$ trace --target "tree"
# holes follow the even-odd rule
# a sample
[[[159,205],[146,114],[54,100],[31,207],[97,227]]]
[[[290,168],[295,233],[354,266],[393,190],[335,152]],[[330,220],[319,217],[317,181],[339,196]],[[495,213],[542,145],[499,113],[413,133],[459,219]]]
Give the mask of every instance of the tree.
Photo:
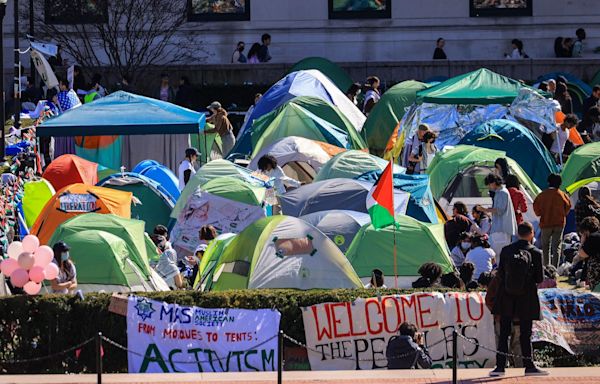
[[[163,66],[203,61],[208,55],[202,47],[201,42],[195,41],[194,36],[184,36],[178,33],[187,19],[186,1],[177,0],[47,0],[35,2],[35,23],[36,37],[46,39],[58,43],[63,51],[72,56],[80,65],[90,68],[109,66],[121,76],[126,74],[135,75],[142,68],[148,66]]]

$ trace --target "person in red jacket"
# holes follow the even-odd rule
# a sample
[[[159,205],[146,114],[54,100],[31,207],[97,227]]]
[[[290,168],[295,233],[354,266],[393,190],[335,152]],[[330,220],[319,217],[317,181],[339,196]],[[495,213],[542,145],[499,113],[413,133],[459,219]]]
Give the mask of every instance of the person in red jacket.
[[[508,189],[514,209],[517,225],[524,223],[523,215],[528,209],[524,193],[520,190],[520,183],[516,175],[510,174],[506,178],[506,186]]]

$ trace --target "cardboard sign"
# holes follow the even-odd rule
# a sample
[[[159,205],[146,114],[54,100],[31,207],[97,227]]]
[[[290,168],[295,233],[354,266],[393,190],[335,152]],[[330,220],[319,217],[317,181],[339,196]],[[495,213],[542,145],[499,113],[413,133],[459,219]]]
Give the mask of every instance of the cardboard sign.
[[[59,197],[60,209],[62,211],[72,213],[88,213],[97,211],[99,209],[97,205],[97,199],[94,195],[90,194],[79,194],[65,193]]]

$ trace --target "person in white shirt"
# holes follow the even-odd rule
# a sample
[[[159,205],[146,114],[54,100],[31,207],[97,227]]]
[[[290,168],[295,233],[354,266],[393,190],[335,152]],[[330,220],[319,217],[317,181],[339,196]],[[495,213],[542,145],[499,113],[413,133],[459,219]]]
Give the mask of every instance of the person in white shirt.
[[[487,236],[473,236],[471,243],[472,248],[469,252],[464,262],[469,262],[475,264],[475,270],[473,276],[475,280],[478,279],[481,274],[485,272],[491,272],[496,261],[495,257],[496,253],[491,248],[490,244],[488,243]]]
[[[180,163],[178,171],[179,186],[179,190],[182,191],[185,187],[191,178],[196,172],[194,165],[197,160],[199,153],[196,148],[188,148],[185,152],[185,159]]]
[[[551,134],[554,140],[551,146],[550,150],[556,160],[557,164],[563,164],[563,154],[565,147],[566,142],[569,140],[570,129],[576,128],[579,122],[579,120],[577,116],[573,114],[568,114],[570,115],[565,116],[563,123],[558,127],[556,131]]]
[[[465,260],[467,255],[471,249],[472,244],[471,243],[471,234],[467,232],[463,232],[465,233],[460,234],[459,240],[455,247],[451,251],[451,258],[454,264],[457,269],[463,264]]]
[[[363,107],[363,113],[367,116],[378,101],[379,101],[381,97],[378,89],[380,85],[380,81],[378,77],[374,76],[367,77],[367,82],[366,86],[368,89],[365,96]]]
[[[270,178],[274,179],[274,186],[276,191],[280,196],[286,192],[286,187],[297,188],[301,186],[301,183],[299,181],[285,175],[282,169],[278,164],[276,158],[270,155],[263,155],[258,161],[259,172]]]

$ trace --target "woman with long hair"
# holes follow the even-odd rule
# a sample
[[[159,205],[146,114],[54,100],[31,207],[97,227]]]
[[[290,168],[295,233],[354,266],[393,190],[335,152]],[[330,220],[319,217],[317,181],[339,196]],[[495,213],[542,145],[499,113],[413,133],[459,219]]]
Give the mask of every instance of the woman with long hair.
[[[489,236],[491,228],[491,220],[489,216],[481,205],[475,205],[472,210],[472,215],[475,223],[479,228],[478,234],[485,234]]]
[[[509,192],[513,206],[515,214],[516,220],[517,225],[523,223],[523,213],[527,212],[528,209],[526,201],[525,195],[520,189],[520,183],[516,175],[507,175],[506,182],[506,186]]]
[[[61,241],[53,245],[54,257],[53,263],[57,265],[59,269],[59,273],[55,279],[51,281],[51,287],[53,292],[66,294],[74,291],[77,287],[76,269],[74,264],[70,258],[70,252],[69,254],[70,247],[65,243]]]
[[[496,261],[496,255],[489,244],[487,236],[474,236],[472,239],[472,248],[465,259],[465,263],[469,262],[474,264],[475,266],[474,278],[479,278],[480,275],[485,272],[491,272]]]
[[[600,204],[593,196],[590,188],[586,186],[580,188],[578,195],[578,200],[575,206],[575,216],[577,228],[579,229],[581,222],[587,217],[597,217],[600,221]]]

